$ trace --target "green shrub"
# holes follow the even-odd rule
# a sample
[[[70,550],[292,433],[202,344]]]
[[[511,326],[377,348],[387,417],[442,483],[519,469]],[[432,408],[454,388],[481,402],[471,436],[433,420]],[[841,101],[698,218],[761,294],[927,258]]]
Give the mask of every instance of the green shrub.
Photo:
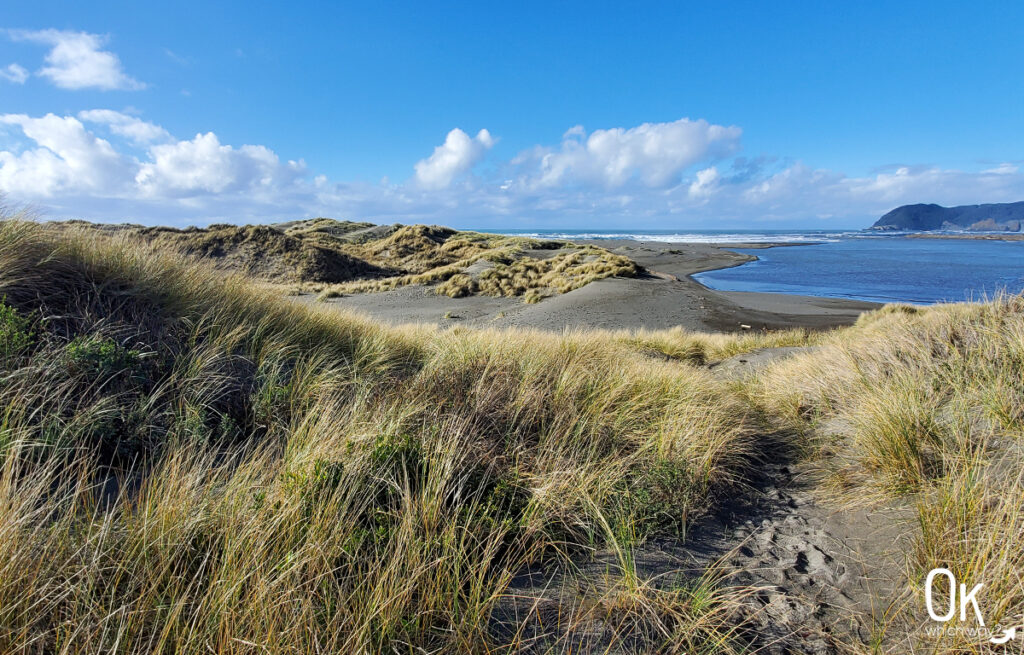
[[[25,353],[35,340],[35,333],[31,318],[23,316],[14,308],[8,305],[0,299],[0,358],[5,363]]]
[[[629,480],[624,480],[621,484],[617,502],[618,517],[613,526],[617,539],[623,543],[634,543],[642,540],[652,533],[683,534],[692,510],[692,498],[700,492],[692,473],[684,463],[663,459],[659,459],[646,466],[642,473]]]
[[[527,479],[518,469],[511,469],[496,479],[488,487],[480,507],[476,508],[477,514],[475,518],[479,526],[494,531],[499,524],[511,535],[515,534],[515,528],[520,527],[529,505],[532,496]]]
[[[123,372],[132,373],[137,372],[141,362],[141,355],[139,351],[125,348],[112,339],[94,335],[77,337],[67,344],[64,351],[70,366],[74,371],[92,378],[108,378]]]

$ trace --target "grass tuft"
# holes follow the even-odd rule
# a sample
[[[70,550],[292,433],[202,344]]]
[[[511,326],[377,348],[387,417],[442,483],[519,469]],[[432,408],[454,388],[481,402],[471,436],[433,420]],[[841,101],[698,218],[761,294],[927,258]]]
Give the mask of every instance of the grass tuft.
[[[7,221],[0,224],[0,330],[9,345],[0,380],[0,646],[2,652],[396,652],[489,652],[516,647],[492,629],[491,618],[513,577],[529,564],[586,552],[618,533],[639,543],[650,534],[673,532],[714,507],[715,498],[743,478],[752,438],[740,400],[705,370],[667,362],[651,364],[609,333],[545,334],[519,331],[389,328],[326,308],[300,305],[238,277],[225,277],[175,255],[158,254],[129,235],[114,236]],[[610,611],[641,617],[661,640],[710,620],[686,597],[632,587],[604,600]]]

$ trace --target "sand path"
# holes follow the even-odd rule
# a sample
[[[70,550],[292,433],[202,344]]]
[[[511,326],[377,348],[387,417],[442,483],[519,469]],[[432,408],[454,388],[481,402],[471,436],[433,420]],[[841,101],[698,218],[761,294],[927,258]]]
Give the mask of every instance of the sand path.
[[[525,571],[515,579],[495,614],[495,632],[504,639],[514,638],[524,652],[622,653],[673,652],[656,628],[639,620],[625,627],[605,613],[592,611],[594,607],[609,603],[624,569],[633,569],[637,578],[657,589],[679,588],[714,570],[723,585],[737,585],[747,590],[738,610],[743,627],[738,637],[757,652],[774,654],[802,653],[833,654],[885,640],[878,627],[902,599],[908,546],[904,525],[914,516],[906,505],[859,509],[837,505],[820,492],[814,464],[799,463],[785,435],[761,435],[762,460],[744,493],[722,501],[718,510],[690,527],[685,539],[650,540],[627,554],[606,549],[550,568]],[[803,349],[776,348],[737,356],[712,367],[722,376],[739,376]]]

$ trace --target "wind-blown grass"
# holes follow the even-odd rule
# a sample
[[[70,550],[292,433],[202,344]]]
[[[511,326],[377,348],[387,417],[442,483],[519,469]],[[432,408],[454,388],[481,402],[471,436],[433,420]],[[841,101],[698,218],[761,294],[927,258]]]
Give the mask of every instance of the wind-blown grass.
[[[986,583],[983,607],[988,623],[1010,625],[1024,610],[1022,535],[1024,401],[1024,299],[1007,295],[988,303],[918,308],[895,305],[865,316],[852,328],[814,335],[799,331],[733,336],[666,331],[548,333],[414,326],[391,328],[330,309],[304,305],[176,256],[162,255],[132,239],[6,220],[0,231],[0,652],[506,652],[526,647],[526,625],[494,628],[511,579],[527,565],[577,557],[599,546],[620,554],[620,566],[599,586],[585,587],[551,637],[554,650],[573,650],[573,627],[597,621],[613,627],[616,642],[667,652],[742,652],[749,642],[735,609],[745,591],[723,587],[712,575],[673,589],[640,579],[630,565],[631,550],[651,535],[676,535],[731,493],[758,459],[754,430],[762,420],[825,459],[837,489],[856,498],[901,497],[917,507],[912,560],[915,585],[931,567],[946,566],[961,580]],[[809,349],[739,382],[718,380],[701,365],[755,348],[810,345]],[[982,643],[951,631],[932,647],[943,652],[983,650]],[[932,637],[910,631],[900,645],[927,643]]]
[[[1000,296],[987,303],[968,303],[921,308],[897,305],[863,316],[855,327],[831,334],[817,350],[782,363],[751,383],[747,393],[783,427],[807,434],[809,445],[827,454],[837,486],[850,497],[871,498],[900,495],[916,506],[918,517],[912,561],[916,584],[934,567],[948,567],[960,581],[986,584],[982,605],[987,627],[1015,625],[1024,610],[1024,587],[1019,572],[1024,569],[1024,513],[1020,502],[1024,495],[1024,449],[1024,296]],[[976,652],[988,647],[985,638],[949,630],[935,646],[945,652]],[[933,639],[923,632],[906,637],[919,643]],[[912,605],[923,608],[920,595]]]
[[[8,221],[0,225],[0,289],[5,349],[0,393],[0,650],[7,652],[388,652],[401,651],[490,652],[508,647],[491,628],[491,613],[512,576],[530,561],[562,557],[608,542],[626,550],[652,532],[672,532],[713,507],[716,495],[743,476],[751,441],[742,404],[709,374],[694,367],[645,361],[610,335],[387,328],[330,310],[305,307],[174,257],[158,255],[132,241]],[[657,636],[691,626],[728,649],[737,636],[721,619],[729,599],[716,591],[642,592],[627,601],[618,590],[622,620],[643,609]]]
[[[216,224],[203,228],[146,227],[129,224],[94,224],[79,220],[50,224],[55,229],[64,229],[88,239],[104,236],[115,236],[121,244],[132,240],[162,252],[173,251],[226,272],[241,274],[269,285],[283,286],[284,293],[317,292],[322,300],[348,293],[385,291],[409,285],[434,285],[434,292],[455,297],[480,294],[496,296],[523,296],[526,302],[536,302],[549,295],[566,292],[613,275],[635,276],[640,270],[630,259],[593,246],[573,247],[548,259],[534,256],[533,250],[561,250],[563,242],[463,231],[429,225],[381,225],[319,218],[269,225],[244,225]],[[468,275],[467,269],[479,261],[494,265],[479,275]]]
[[[645,330],[619,331],[615,334],[618,340],[645,352],[656,353],[670,359],[699,365],[721,360],[740,354],[763,348],[798,347],[814,345],[821,340],[821,334],[800,328],[780,331],[752,332],[736,334],[717,334],[692,332],[679,327],[655,331]]]

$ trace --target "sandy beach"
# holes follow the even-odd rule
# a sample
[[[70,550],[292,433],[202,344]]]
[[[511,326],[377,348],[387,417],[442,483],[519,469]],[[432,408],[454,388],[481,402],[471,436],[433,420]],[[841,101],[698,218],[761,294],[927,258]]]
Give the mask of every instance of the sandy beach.
[[[607,278],[566,294],[550,297],[537,304],[524,304],[520,298],[480,296],[453,298],[437,295],[429,287],[411,286],[380,293],[353,294],[327,301],[333,306],[366,314],[391,324],[414,323],[460,324],[482,327],[526,327],[558,332],[568,329],[662,329],[680,326],[693,331],[729,332],[800,327],[819,329],[852,324],[862,312],[879,307],[874,303],[817,297],[711,290],[689,277],[694,273],[739,265],[752,260],[748,255],[732,252],[729,248],[779,247],[775,244],[739,244],[667,243],[654,241],[604,240],[588,242],[632,258],[648,272],[638,278]],[[312,303],[317,297],[308,294],[299,298]]]

